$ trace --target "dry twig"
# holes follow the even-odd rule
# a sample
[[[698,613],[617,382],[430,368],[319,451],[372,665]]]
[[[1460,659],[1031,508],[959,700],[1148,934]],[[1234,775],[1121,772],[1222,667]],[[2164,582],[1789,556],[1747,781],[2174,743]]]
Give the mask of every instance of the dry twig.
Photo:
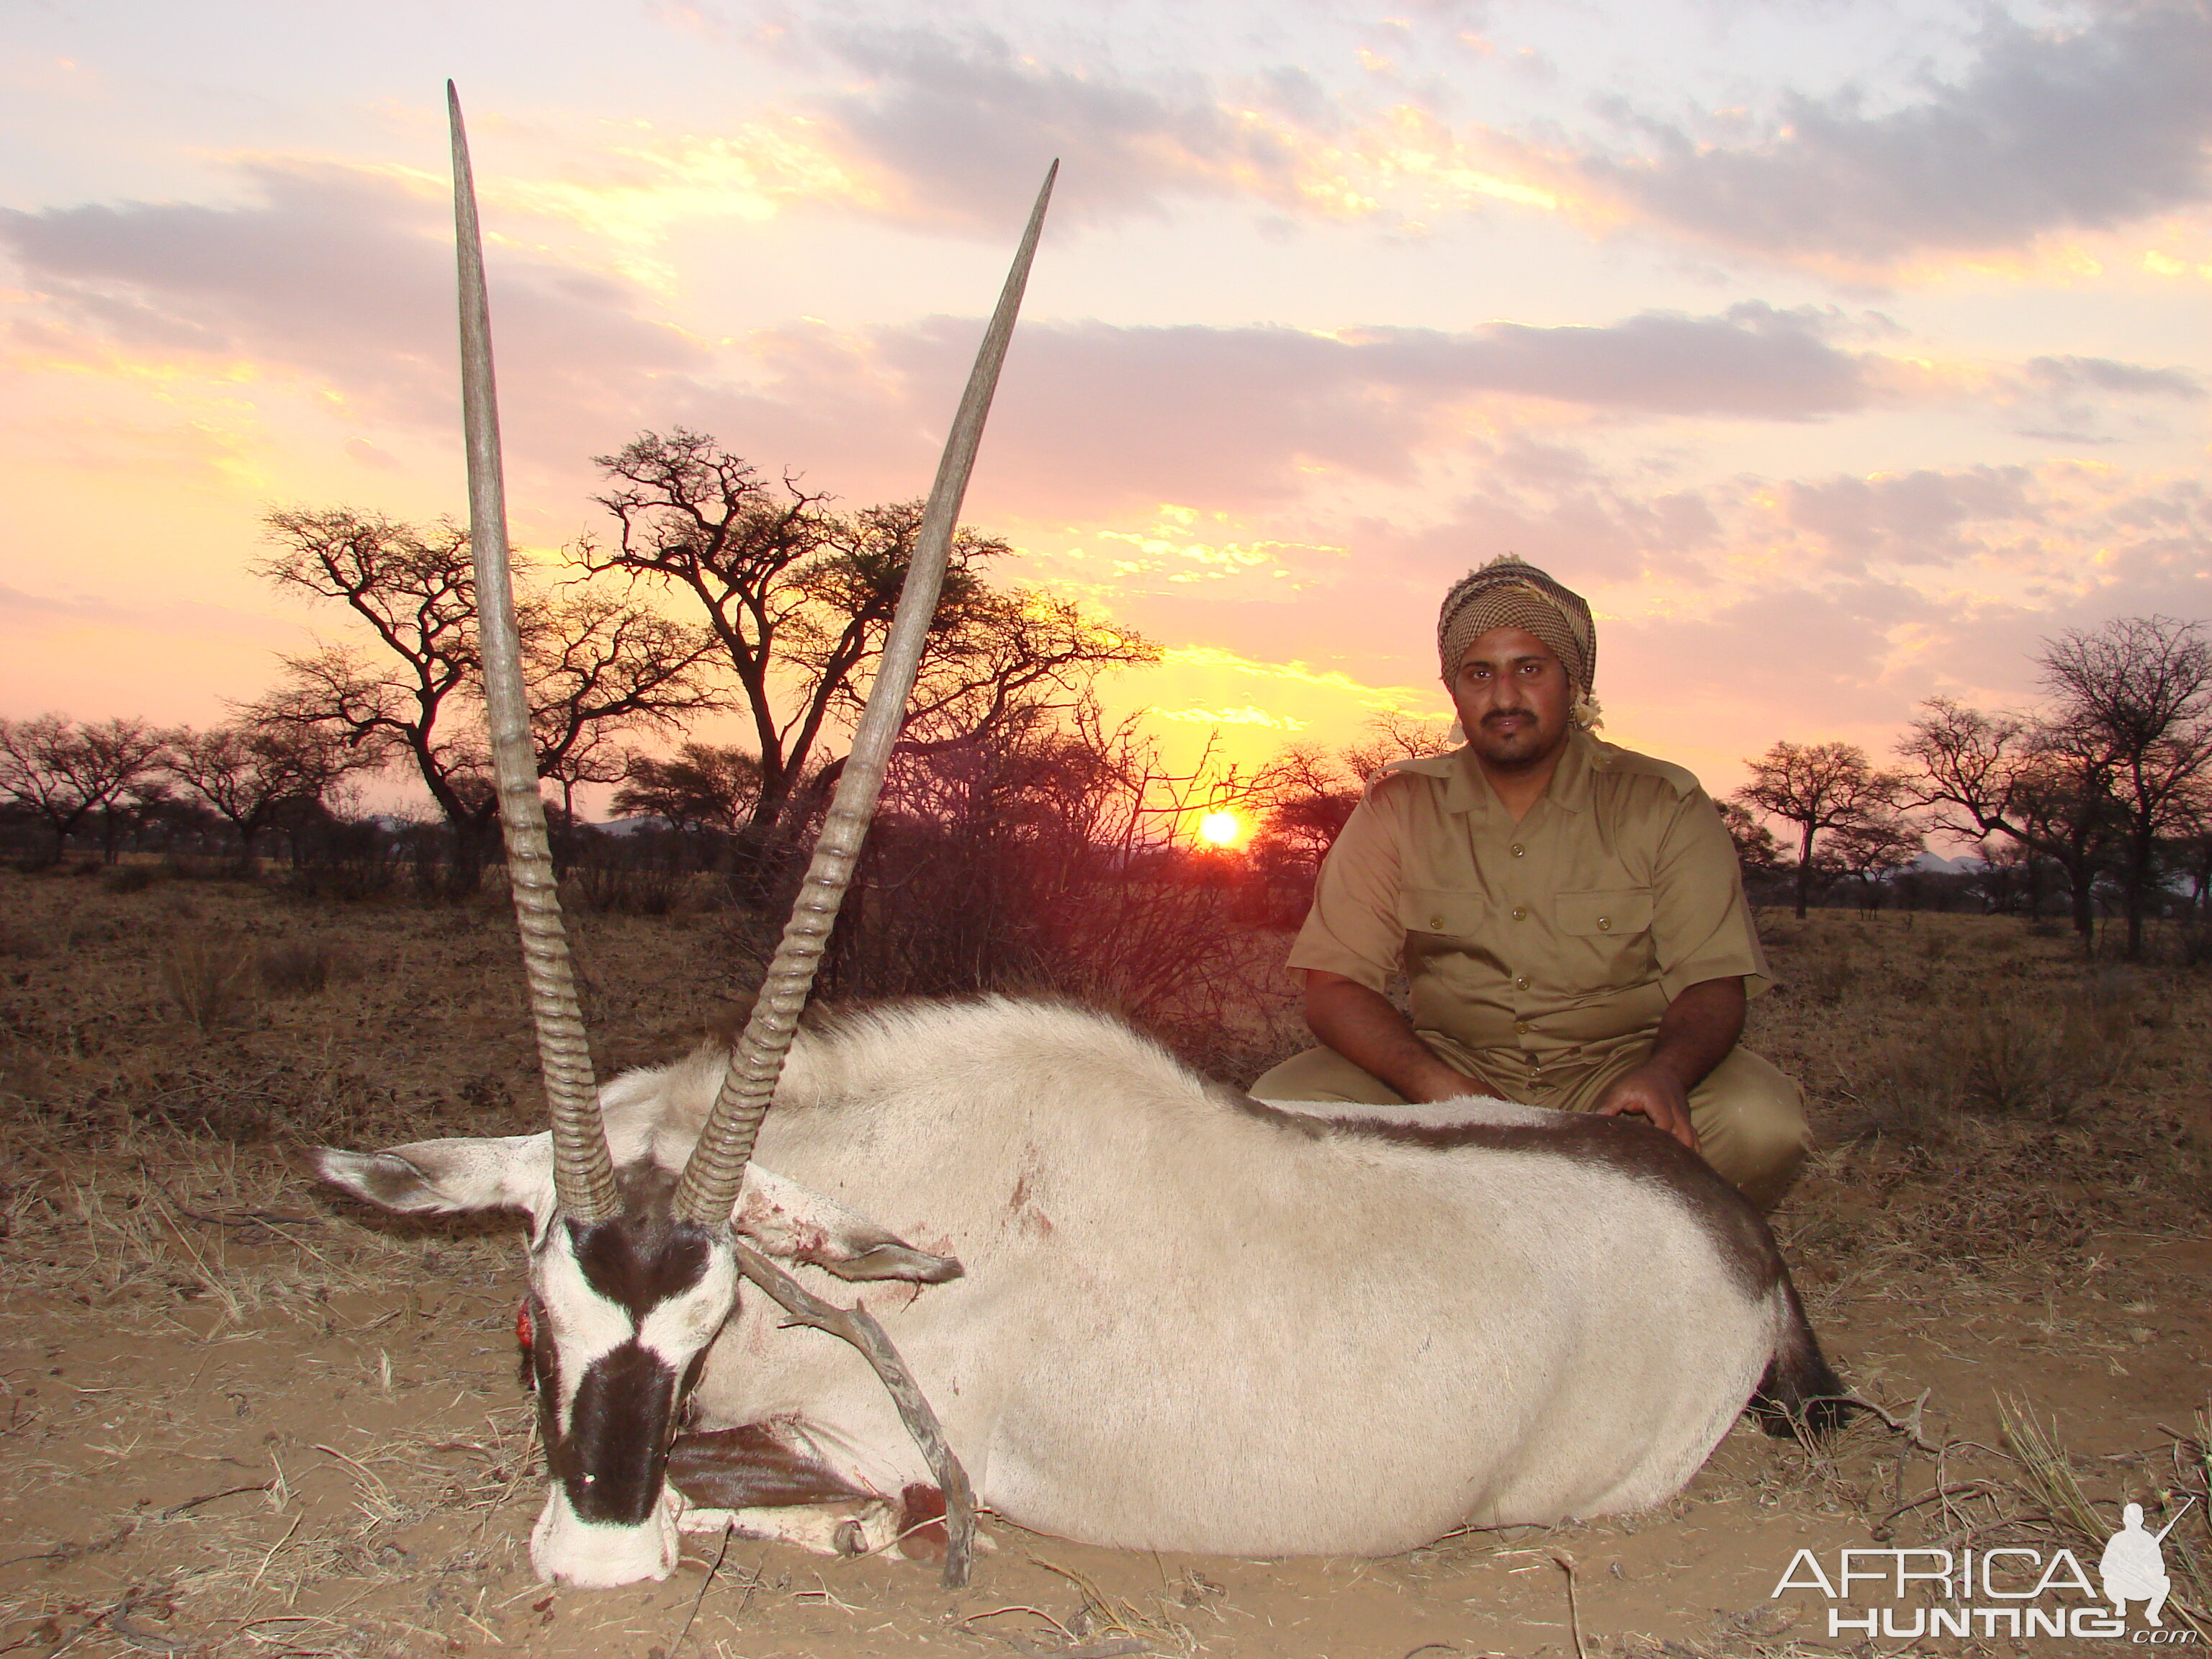
[[[1565,1574],[1570,1616],[1570,1626],[1577,1659],[1587,1659],[1579,1620],[1576,1563],[1571,1555],[1563,1551],[1553,1553],[1552,1559]]]
[[[963,1468],[945,1442],[940,1423],[878,1322],[860,1304],[848,1310],[813,1296],[777,1265],[732,1235],[732,1241],[740,1270],[798,1322],[841,1338],[862,1353],[890,1393],[906,1426],[938,1480],[945,1505],[947,1547],[942,1581],[948,1589],[965,1588],[970,1574],[975,1529],[973,1492]]]

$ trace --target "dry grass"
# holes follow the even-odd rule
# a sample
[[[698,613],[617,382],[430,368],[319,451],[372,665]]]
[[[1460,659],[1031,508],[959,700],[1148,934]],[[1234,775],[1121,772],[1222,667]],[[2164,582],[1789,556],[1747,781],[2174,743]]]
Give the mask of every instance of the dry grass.
[[[2212,1189],[2198,1177],[2212,1139],[2212,1107],[2197,1080],[2212,1047],[2212,983],[2201,975],[2083,964],[2071,943],[2002,918],[1822,915],[1806,924],[1766,924],[1778,986],[1754,1005],[1747,1042],[1804,1083],[1824,1144],[1810,1193],[1845,1201],[1793,1204],[1788,1220],[1799,1252],[1869,1270],[1939,1265],[1972,1271],[2080,1251],[2100,1228],[2182,1233],[2203,1227]]]
[[[382,1361],[374,1370],[346,1365],[331,1341],[395,1286],[427,1287],[450,1310],[470,1297],[495,1329],[506,1317],[512,1243],[343,1224],[302,1189],[296,1173],[271,1148],[219,1148],[204,1133],[130,1122],[98,1151],[28,1132],[19,1121],[0,1130],[0,1154],[10,1171],[0,1259],[9,1279],[2,1330],[12,1360],[43,1330],[46,1357],[63,1363],[26,1368],[10,1364],[5,1383],[5,1433],[18,1450],[0,1466],[0,1510],[19,1518],[10,1531],[18,1564],[39,1564],[45,1575],[0,1595],[8,1641],[45,1633],[56,1651],[174,1651],[180,1619],[194,1649],[224,1630],[254,1652],[248,1632],[335,1639],[275,1650],[351,1654],[412,1651],[409,1621],[293,1611],[342,1583],[350,1589],[414,1583],[422,1565],[392,1542],[395,1533],[462,1516],[489,1523],[536,1475],[526,1402],[496,1384],[495,1372],[466,1390],[475,1431],[408,1428],[390,1354],[417,1346],[428,1327],[418,1288],[375,1333]],[[330,1413],[353,1397],[395,1413],[382,1434],[350,1433],[343,1416],[301,1434],[300,1413]]]

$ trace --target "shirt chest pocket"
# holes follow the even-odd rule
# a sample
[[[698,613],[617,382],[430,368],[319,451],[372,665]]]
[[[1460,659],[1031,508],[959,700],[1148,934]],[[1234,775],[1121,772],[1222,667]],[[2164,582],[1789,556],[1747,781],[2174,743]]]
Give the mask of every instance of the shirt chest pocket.
[[[1561,893],[1555,899],[1554,917],[1560,934],[1596,939],[1645,933],[1651,927],[1654,913],[1654,897],[1650,889],[1618,889],[1601,890]]]
[[[1425,933],[1460,939],[1473,938],[1480,932],[1486,906],[1482,894],[1463,890],[1401,887],[1398,898],[1398,920],[1407,933]]]

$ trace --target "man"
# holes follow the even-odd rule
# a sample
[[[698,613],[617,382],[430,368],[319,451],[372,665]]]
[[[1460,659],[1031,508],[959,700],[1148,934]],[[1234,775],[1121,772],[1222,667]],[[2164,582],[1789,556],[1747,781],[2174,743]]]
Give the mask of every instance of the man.
[[[1700,1154],[1763,1210],[1780,1200],[1810,1150],[1800,1091],[1773,1066],[1738,1046],[1747,999],[1770,983],[1731,842],[1717,809],[1687,771],[1595,739],[1595,627],[1584,600],[1510,553],[1471,574],[1447,595],[1437,625],[1442,672],[1468,742],[1453,754],[1401,762],[1376,775],[1322,865],[1310,913],[1289,959],[1305,973],[1304,1014],[1323,1045],[1275,1066],[1252,1086],[1256,1097],[1391,1104],[1484,1095],[1564,1109],[1640,1116]],[[1401,961],[1410,982],[1410,1019],[1383,995]]]

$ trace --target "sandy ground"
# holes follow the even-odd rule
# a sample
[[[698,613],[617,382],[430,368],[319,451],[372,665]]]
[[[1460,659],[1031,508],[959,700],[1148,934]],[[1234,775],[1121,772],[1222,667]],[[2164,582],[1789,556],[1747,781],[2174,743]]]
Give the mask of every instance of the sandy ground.
[[[1659,1512],[1572,1528],[1462,1534],[1390,1560],[1251,1561],[1109,1553],[985,1522],[997,1546],[962,1592],[903,1560],[822,1559],[744,1539],[695,1540],[671,1581],[616,1592],[552,1591],[531,1576],[526,1539],[540,1498],[528,1402],[514,1376],[517,1243],[498,1231],[372,1225],[293,1173],[286,1143],[349,1130],[364,1145],[444,1129],[527,1127],[531,1087],[507,940],[495,910],[301,909],[258,890],[181,883],[115,894],[95,881],[0,878],[0,1086],[7,1098],[0,1254],[0,1652],[207,1654],[884,1655],[1219,1656],[1765,1655],[1834,1651],[1817,1593],[1772,1593],[1797,1548],[2068,1544],[2088,1561],[2130,1498],[2161,1524],[2204,1487],[2212,1374],[2212,1225],[2202,1204],[2212,1137],[2203,1082],[2212,998],[2201,973],[2084,971],[2065,943],[2002,919],[1829,917],[1770,929],[1790,988],[1761,1003],[1751,1041],[1809,1085],[1829,1149],[1777,1220],[1829,1350],[1853,1385],[1905,1415],[1925,1395],[1917,1435],[1866,1421],[1811,1450],[1739,1426],[1686,1492]],[[618,1060],[670,1053],[710,1013],[733,979],[714,918],[589,918],[584,953]],[[302,945],[325,953],[320,988],[283,988],[239,969],[228,1003],[192,1018],[191,951],[237,966]],[[2027,1013],[2014,1090],[1940,1060],[1987,1009]],[[2203,1607],[2209,1548],[2201,1498],[2166,1543],[2179,1600]],[[2003,1638],[1878,1643],[1881,1650],[2069,1653],[2117,1645]]]

